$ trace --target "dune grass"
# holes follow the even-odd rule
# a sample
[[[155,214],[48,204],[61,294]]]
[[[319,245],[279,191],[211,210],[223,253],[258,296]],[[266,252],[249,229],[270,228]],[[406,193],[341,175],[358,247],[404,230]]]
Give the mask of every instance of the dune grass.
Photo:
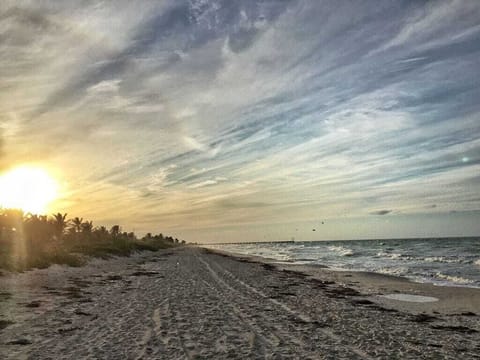
[[[53,264],[67,265],[74,267],[83,266],[89,257],[93,257],[107,259],[113,256],[128,256],[135,252],[142,251],[156,251],[163,249],[174,247],[176,245],[165,241],[146,241],[137,239],[132,241],[99,241],[81,245],[77,244],[51,249],[43,249],[33,248],[24,254],[16,254],[12,246],[2,244],[0,255],[0,268],[9,271],[22,271],[35,268],[41,269],[46,268]]]

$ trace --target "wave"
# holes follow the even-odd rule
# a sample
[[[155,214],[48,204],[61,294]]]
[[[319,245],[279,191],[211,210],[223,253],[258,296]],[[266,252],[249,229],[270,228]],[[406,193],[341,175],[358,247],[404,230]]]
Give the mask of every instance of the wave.
[[[352,249],[341,246],[329,246],[328,248],[329,250],[337,253],[341,256],[354,256],[355,254],[353,250]]]
[[[464,260],[445,257],[441,256],[421,257],[417,257],[399,253],[377,252],[376,257],[392,259],[393,260],[413,260],[418,262],[422,262],[422,261],[430,263],[464,263]],[[480,259],[479,262],[477,265],[480,265]]]
[[[387,242],[380,247],[377,243],[363,242],[348,242],[280,243],[268,243],[225,245],[211,246],[236,253],[251,255],[272,259],[276,262],[309,265],[325,265],[338,270],[349,270],[370,271],[386,274],[406,277],[416,281],[434,283],[440,285],[480,287],[480,253],[477,242],[472,243],[470,239],[463,245],[459,246],[458,242],[427,243],[423,240],[415,242]]]
[[[290,245],[288,248],[291,250],[295,250],[304,249],[305,247],[305,245],[303,244],[297,244],[299,245],[295,244],[297,245]]]
[[[381,257],[393,259],[397,259],[401,258],[401,254],[393,253],[382,252],[378,252],[376,255],[376,257]]]
[[[463,278],[458,276],[454,276],[448,275],[438,272],[436,274],[435,272],[435,277],[439,279],[445,280],[456,284],[470,284],[475,282],[472,280]]]
[[[374,270],[374,271],[382,274],[398,276],[404,276],[409,273],[409,269],[405,267],[394,267],[390,268],[386,267],[382,267],[384,268],[379,268]]]
[[[448,263],[460,263],[464,262],[460,259],[451,259],[444,257],[441,256],[437,257],[427,257],[419,260],[422,260],[427,262],[431,262]]]
[[[402,254],[396,253],[378,252],[376,255],[376,257],[380,257],[387,258],[395,260],[417,260],[417,258],[409,256],[409,255]]]

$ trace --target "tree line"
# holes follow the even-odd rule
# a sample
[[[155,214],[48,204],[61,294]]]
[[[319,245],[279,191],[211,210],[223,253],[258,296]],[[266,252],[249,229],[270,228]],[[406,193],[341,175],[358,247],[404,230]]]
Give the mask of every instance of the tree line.
[[[86,256],[108,257],[114,255],[128,255],[135,251],[147,250],[154,251],[161,249],[185,244],[186,243],[170,236],[165,236],[161,233],[153,235],[149,233],[138,239],[134,232],[124,232],[119,224],[108,228],[104,226],[94,226],[93,222],[79,217],[68,218],[66,213],[57,213],[50,216],[44,215],[26,214],[20,210],[12,209],[0,209],[0,268],[11,270],[22,270],[35,267],[46,267],[53,263],[66,264],[74,266],[84,264]]]

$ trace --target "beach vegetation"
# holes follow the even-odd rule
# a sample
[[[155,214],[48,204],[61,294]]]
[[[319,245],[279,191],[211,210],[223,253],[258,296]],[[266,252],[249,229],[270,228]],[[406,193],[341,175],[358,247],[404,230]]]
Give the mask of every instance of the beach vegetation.
[[[185,242],[169,236],[165,237],[162,233],[155,235],[148,233],[143,237],[139,238],[134,232],[124,232],[120,225],[114,225],[108,230],[104,225],[94,226],[94,222],[78,217],[69,218],[67,213],[57,213],[50,216],[26,213],[16,209],[0,209],[0,268],[11,271],[21,271],[34,268],[45,268],[53,264],[63,264],[71,266],[81,266],[91,257],[107,258],[113,256],[127,256],[137,251],[155,251],[185,244]]]

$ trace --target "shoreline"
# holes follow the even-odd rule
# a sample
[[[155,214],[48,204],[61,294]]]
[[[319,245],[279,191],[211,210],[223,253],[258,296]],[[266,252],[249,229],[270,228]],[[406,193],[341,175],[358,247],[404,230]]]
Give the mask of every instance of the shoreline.
[[[285,245],[274,242],[257,243],[250,246],[245,246],[241,243],[231,245],[219,246],[213,244],[205,247],[217,250],[222,250],[244,256],[256,255],[279,264],[314,266],[327,266],[333,270],[339,271],[368,272],[404,277],[414,282],[432,284],[438,286],[480,288],[480,256],[476,250],[478,246],[478,237],[464,237],[458,238],[447,237],[443,238],[421,238],[372,240],[332,241],[292,241]]]
[[[416,282],[408,278],[394,275],[378,273],[367,271],[336,270],[323,265],[309,265],[289,264],[272,259],[229,252],[215,249],[205,248],[209,251],[231,257],[273,266],[280,270],[295,271],[309,276],[314,279],[321,281],[331,281],[350,287],[367,295],[369,300],[377,304],[392,309],[417,314],[422,313],[448,315],[452,315],[464,313],[472,313],[480,316],[480,288],[461,286],[438,285],[431,283]],[[439,300],[430,302],[402,301],[383,297],[392,294],[402,294],[435,298]]]

